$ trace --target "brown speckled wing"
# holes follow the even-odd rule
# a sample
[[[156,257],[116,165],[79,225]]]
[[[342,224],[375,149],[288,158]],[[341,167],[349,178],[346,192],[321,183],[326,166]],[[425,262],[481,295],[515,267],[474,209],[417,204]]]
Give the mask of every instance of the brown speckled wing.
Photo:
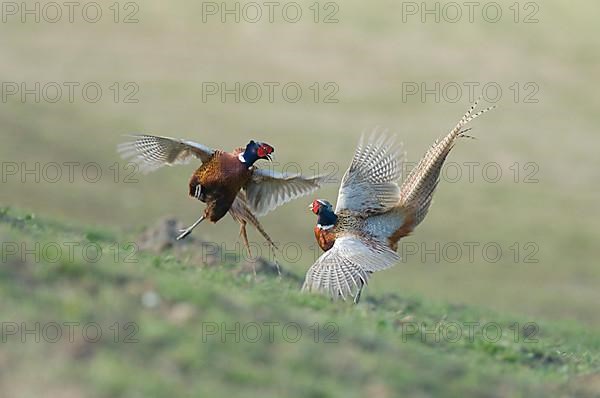
[[[272,170],[260,169],[254,169],[251,179],[245,188],[248,203],[255,215],[261,216],[278,207],[290,201],[313,192],[319,188],[324,180],[324,176],[308,177],[296,174],[283,174]]]
[[[366,139],[362,136],[351,163],[344,176],[339,190],[335,213],[345,210],[361,214],[377,214],[390,209],[398,204],[400,190],[396,181],[400,178],[402,170],[402,163],[404,155],[400,145],[396,145],[394,136],[388,138],[385,133],[381,134],[374,132]]]
[[[368,242],[356,236],[342,236],[337,238],[332,248],[320,256],[307,272],[302,290],[319,292],[335,299],[340,298],[344,300],[349,297],[356,298],[362,288],[367,282],[369,275],[373,272],[389,268],[397,263],[401,259],[396,253],[384,245],[376,242]]]
[[[208,161],[214,152],[214,150],[206,146],[190,141],[174,138],[150,135],[133,135],[134,140],[118,145],[117,149],[123,158],[137,163],[141,171],[146,172],[153,171],[165,165],[185,164],[194,158],[200,159],[203,163]]]

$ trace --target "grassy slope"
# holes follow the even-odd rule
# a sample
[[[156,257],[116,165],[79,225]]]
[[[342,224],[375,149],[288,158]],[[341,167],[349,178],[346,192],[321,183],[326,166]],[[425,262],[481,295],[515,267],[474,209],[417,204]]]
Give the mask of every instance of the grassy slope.
[[[97,264],[85,263],[77,250],[72,262],[65,255],[60,261],[47,262],[53,255],[42,250],[40,261],[21,262],[14,256],[5,257],[0,271],[0,288],[3,292],[0,317],[5,322],[27,323],[98,322],[104,335],[98,343],[86,343],[77,332],[73,343],[64,338],[56,343],[22,343],[9,335],[0,352],[0,383],[5,396],[138,396],[321,396],[398,396],[399,391],[411,396],[542,396],[578,393],[585,397],[600,393],[597,377],[590,375],[599,369],[600,338],[589,333],[580,325],[539,321],[538,343],[514,340],[508,325],[526,320],[469,306],[455,306],[433,302],[421,297],[379,293],[373,289],[368,290],[364,302],[355,306],[298,293],[298,280],[259,274],[257,282],[248,274],[234,273],[240,265],[222,265],[206,268],[176,258],[168,252],[159,256],[141,252],[132,257],[137,263],[114,260],[113,243],[133,240],[128,234],[101,228],[71,226],[3,207],[0,212],[0,237],[3,242],[25,242],[30,246],[52,242],[99,243],[106,253]],[[410,322],[425,322],[430,329],[441,321],[496,323],[505,330],[502,339],[494,344],[477,333],[471,342],[465,334],[456,343],[413,335],[403,337],[402,331]],[[295,322],[302,326],[302,337],[296,344],[284,340],[281,329],[275,329],[273,343],[265,335],[257,342],[227,340],[201,333],[206,322],[233,324],[276,322],[283,325]],[[133,322],[140,328],[135,334],[138,343],[124,343],[124,330],[115,344],[109,325]],[[320,343],[316,343],[310,325],[334,322],[337,342],[323,343],[327,333],[321,328]],[[142,297],[147,297],[152,291],[161,299],[157,305],[142,304]],[[39,382],[27,382],[35,374]]]

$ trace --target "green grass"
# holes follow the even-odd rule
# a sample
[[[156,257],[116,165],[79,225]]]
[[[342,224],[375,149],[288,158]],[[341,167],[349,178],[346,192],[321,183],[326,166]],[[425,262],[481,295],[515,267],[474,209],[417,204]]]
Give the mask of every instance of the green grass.
[[[317,397],[344,396],[432,396],[519,397],[573,395],[591,397],[600,392],[593,375],[600,370],[600,338],[579,324],[527,319],[474,306],[444,304],[418,295],[388,294],[368,288],[363,301],[357,306],[299,292],[299,279],[259,274],[257,281],[248,273],[239,273],[240,264],[223,264],[206,268],[178,257],[176,252],[168,251],[157,255],[139,251],[128,261],[114,255],[116,247],[124,248],[135,237],[113,228],[85,227],[80,223],[66,224],[15,209],[3,208],[0,212],[0,233],[3,243],[3,262],[0,271],[0,287],[3,293],[0,316],[4,323],[23,323],[31,330],[38,321],[42,330],[50,323],[78,322],[72,342],[66,334],[55,342],[34,343],[32,335],[3,335],[0,380],[8,396],[172,396],[304,396]],[[88,263],[77,249],[72,259],[64,253],[60,260],[42,249],[54,243],[62,246],[67,242],[77,242],[81,247],[97,245],[104,251],[99,261]],[[82,326],[96,323],[103,333],[97,342],[87,341],[82,334]],[[5,251],[13,241],[34,249],[26,256]],[[486,335],[479,326],[469,335],[466,322],[490,325]],[[239,323],[238,333],[221,336],[220,331],[234,328]],[[254,329],[241,330],[248,325],[259,325],[262,335],[258,338]],[[452,333],[451,325],[461,325],[462,337]],[[33,374],[40,375],[36,383],[25,382]],[[94,341],[95,329],[88,329],[87,337]],[[269,336],[268,322],[273,323],[273,334]],[[503,335],[496,339],[498,327]]]

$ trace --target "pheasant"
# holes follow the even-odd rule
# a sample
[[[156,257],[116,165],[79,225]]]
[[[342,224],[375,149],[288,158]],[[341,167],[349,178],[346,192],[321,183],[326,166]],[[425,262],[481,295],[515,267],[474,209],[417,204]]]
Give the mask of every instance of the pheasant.
[[[246,229],[248,222],[255,227],[273,249],[277,248],[256,217],[263,215],[285,203],[297,198],[311,193],[320,187],[323,180],[321,176],[309,177],[279,173],[273,170],[259,169],[253,164],[260,159],[271,160],[271,155],[274,151],[273,147],[266,143],[251,141],[243,148],[238,148],[230,153],[215,149],[187,140],[151,135],[133,135],[134,140],[119,145],[118,150],[124,159],[130,159],[139,165],[141,171],[146,172],[155,170],[165,165],[186,164],[195,157],[203,163],[193,174],[189,182],[189,195],[207,204],[201,217],[186,229],[182,230],[176,240],[185,239],[205,218],[216,224],[227,212],[240,224],[240,234],[249,253],[250,249]]]
[[[324,252],[307,272],[302,290],[324,293],[336,298],[352,297],[357,304],[363,288],[372,273],[389,268],[401,260],[397,253],[398,241],[412,232],[427,214],[439,177],[442,165],[459,137],[467,137],[465,125],[482,114],[494,108],[493,106],[473,114],[477,100],[452,130],[442,139],[434,143],[400,186],[397,182],[401,176],[401,169],[404,156],[399,145],[395,145],[395,136],[387,138],[385,134],[372,133],[365,143],[362,136],[351,163],[342,180],[335,210],[329,201],[316,199],[309,207],[318,218],[314,230],[315,238]]]

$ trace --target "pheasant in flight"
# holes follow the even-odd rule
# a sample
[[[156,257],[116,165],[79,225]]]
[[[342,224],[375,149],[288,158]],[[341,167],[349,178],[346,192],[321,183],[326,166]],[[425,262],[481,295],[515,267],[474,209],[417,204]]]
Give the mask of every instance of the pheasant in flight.
[[[362,136],[353,158],[342,180],[335,210],[328,201],[317,199],[309,207],[318,217],[314,233],[319,246],[325,251],[310,268],[306,275],[303,290],[324,293],[334,298],[352,297],[357,304],[363,287],[372,273],[389,268],[401,260],[396,252],[399,240],[411,233],[427,214],[439,177],[442,165],[459,137],[466,137],[466,124],[494,107],[490,107],[473,114],[477,102],[475,102],[449,134],[433,144],[402,184],[398,185],[404,154],[399,146],[395,144],[395,137],[388,138],[383,134],[372,133],[365,143]]]
[[[203,163],[193,174],[189,182],[189,195],[207,204],[203,215],[189,227],[182,231],[177,240],[183,239],[206,218],[215,224],[228,212],[240,225],[240,234],[248,251],[250,250],[246,229],[247,222],[253,225],[270,245],[277,248],[260,223],[257,218],[285,203],[315,191],[322,184],[322,176],[310,177],[282,174],[272,170],[260,169],[254,165],[257,160],[264,159],[271,160],[271,155],[274,151],[273,147],[265,143],[250,141],[245,148],[239,148],[230,153],[215,149],[187,140],[151,135],[135,135],[133,141],[120,144],[118,150],[124,159],[130,159],[139,165],[141,171],[148,172],[166,165],[184,164],[196,157]]]

